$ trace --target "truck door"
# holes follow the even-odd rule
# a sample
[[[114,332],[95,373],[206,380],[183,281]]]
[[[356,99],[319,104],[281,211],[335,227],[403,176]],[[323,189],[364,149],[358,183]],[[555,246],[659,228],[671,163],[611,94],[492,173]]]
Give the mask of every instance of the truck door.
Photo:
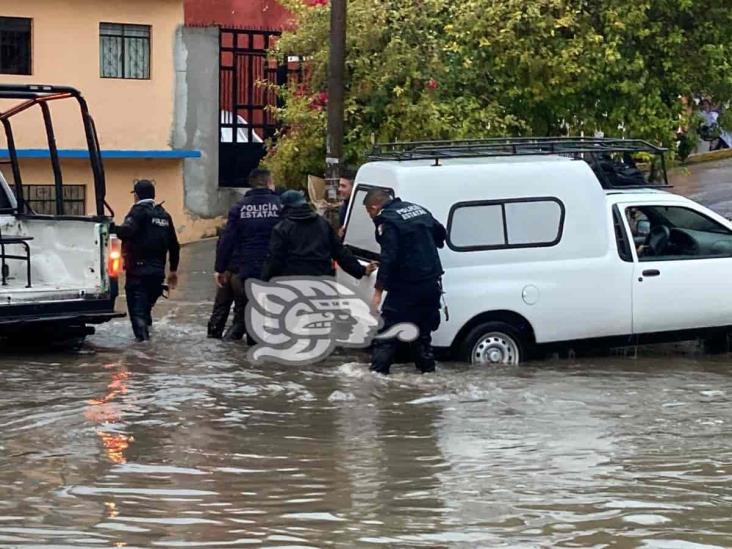
[[[362,204],[366,194],[375,186],[358,183],[355,187],[351,198],[347,217],[344,244],[358,257],[363,266],[373,260],[378,260],[380,252],[380,247],[375,238],[375,226]],[[359,280],[355,279],[340,269],[337,269],[336,279],[340,283],[349,288],[362,298],[368,302],[372,297],[377,273]],[[393,195],[392,189],[385,189]]]
[[[691,203],[682,205],[658,203],[622,204],[625,221],[639,243],[634,247],[633,312],[633,333],[638,334],[732,325],[732,228],[717,215]]]

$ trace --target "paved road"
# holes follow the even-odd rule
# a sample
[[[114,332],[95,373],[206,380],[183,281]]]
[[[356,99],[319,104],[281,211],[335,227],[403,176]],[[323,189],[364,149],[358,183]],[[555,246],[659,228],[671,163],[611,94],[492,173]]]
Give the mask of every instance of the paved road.
[[[732,218],[732,159],[718,161],[700,164],[678,169],[671,174],[670,181],[674,188],[674,192],[687,196],[709,207],[728,218]]]

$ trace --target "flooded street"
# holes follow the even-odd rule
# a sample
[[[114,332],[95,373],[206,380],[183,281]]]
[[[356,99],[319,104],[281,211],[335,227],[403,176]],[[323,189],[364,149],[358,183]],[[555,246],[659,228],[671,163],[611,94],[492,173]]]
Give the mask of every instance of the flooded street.
[[[149,346],[133,344],[126,320],[103,326],[82,354],[21,355],[3,358],[0,388],[0,547],[320,547],[324,546],[459,547],[604,547],[695,548],[732,546],[732,365],[729,357],[705,357],[690,351],[550,362],[493,371],[446,363],[433,377],[418,377],[410,367],[401,367],[386,381],[367,374],[364,355],[338,355],[327,363],[300,369],[285,366],[253,367],[245,363],[245,346],[206,340],[204,329],[212,287],[210,274],[190,266],[211,264],[211,242],[185,248],[181,292],[158,308],[155,341]]]
[[[435,376],[417,376],[413,367],[400,366],[388,380],[368,374],[365,354],[338,354],[322,364],[302,368],[247,365],[245,345],[208,340],[204,334],[214,290],[211,271],[213,242],[204,242],[184,248],[180,292],[158,306],[152,345],[134,344],[126,318],[101,327],[81,353],[24,353],[2,356],[0,367],[0,547],[66,548],[199,547],[585,547],[691,549],[732,547],[732,356],[702,356],[693,345],[592,358],[555,360],[518,368],[486,369],[443,363]]]

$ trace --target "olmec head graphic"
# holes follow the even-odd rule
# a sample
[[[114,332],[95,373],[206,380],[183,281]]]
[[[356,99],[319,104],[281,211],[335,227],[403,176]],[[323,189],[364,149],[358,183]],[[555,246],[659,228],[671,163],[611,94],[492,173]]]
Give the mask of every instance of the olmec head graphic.
[[[337,283],[333,278],[292,277],[276,279],[272,284],[249,279],[246,284],[246,291],[249,299],[246,311],[247,330],[259,343],[250,350],[249,357],[253,362],[271,361],[287,364],[306,364],[319,361],[327,357],[336,346],[362,348],[367,346],[382,324],[382,320],[374,315],[367,304],[346,287]]]

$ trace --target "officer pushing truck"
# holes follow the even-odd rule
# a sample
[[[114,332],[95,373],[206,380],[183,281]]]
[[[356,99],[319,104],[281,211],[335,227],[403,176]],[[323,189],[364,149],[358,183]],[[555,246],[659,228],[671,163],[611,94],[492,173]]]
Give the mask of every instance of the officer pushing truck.
[[[375,187],[366,194],[363,203],[376,228],[376,239],[381,247],[380,262],[372,303],[376,310],[381,304],[383,290],[388,292],[382,308],[384,323],[382,334],[398,323],[413,323],[419,328],[419,336],[412,344],[413,361],[422,373],[434,372],[435,361],[431,346],[431,332],[439,328],[441,290],[440,281],[443,271],[437,249],[443,247],[446,239],[446,229],[424,207],[394,198],[385,190]],[[387,375],[394,360],[398,344],[396,339],[376,339],[373,343],[371,371]]]

